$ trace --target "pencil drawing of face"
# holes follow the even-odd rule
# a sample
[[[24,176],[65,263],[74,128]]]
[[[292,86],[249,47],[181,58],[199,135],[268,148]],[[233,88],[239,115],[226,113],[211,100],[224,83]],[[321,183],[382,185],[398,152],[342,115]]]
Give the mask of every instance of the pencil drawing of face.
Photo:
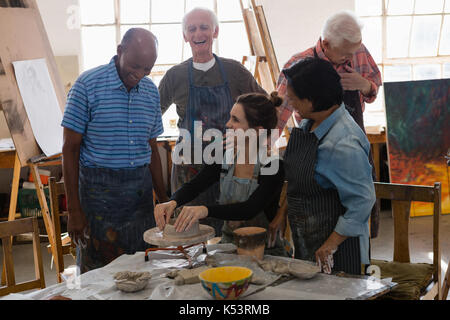
[[[26,71],[26,78],[29,83],[30,88],[36,93],[40,92],[44,92],[45,90],[37,76],[37,74],[35,69],[33,66],[29,66]]]

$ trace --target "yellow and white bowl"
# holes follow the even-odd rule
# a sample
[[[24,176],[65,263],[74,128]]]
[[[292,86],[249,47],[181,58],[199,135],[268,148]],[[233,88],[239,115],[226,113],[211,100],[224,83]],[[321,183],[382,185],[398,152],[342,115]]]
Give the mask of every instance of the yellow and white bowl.
[[[239,298],[247,290],[253,274],[252,270],[244,267],[230,266],[211,268],[200,273],[199,277],[202,286],[214,299],[221,300],[234,300]]]

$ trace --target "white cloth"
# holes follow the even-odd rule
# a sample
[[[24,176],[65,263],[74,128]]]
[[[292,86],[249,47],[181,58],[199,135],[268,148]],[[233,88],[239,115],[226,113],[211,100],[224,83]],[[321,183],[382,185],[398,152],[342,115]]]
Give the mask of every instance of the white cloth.
[[[205,72],[212,68],[215,65],[216,61],[214,57],[209,61],[205,63],[201,63],[193,62],[193,67],[198,70]]]

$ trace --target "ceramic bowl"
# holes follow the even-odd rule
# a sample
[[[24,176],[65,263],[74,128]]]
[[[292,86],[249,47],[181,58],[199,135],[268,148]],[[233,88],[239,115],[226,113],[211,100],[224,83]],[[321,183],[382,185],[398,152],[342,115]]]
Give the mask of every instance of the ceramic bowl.
[[[234,300],[239,298],[247,290],[253,274],[252,270],[244,267],[230,266],[212,268],[202,272],[199,276],[202,286],[214,299],[221,300]]]
[[[262,260],[264,256],[264,253],[267,235],[267,231],[265,228],[255,227],[244,227],[233,230],[233,234],[235,243],[237,246],[237,255],[246,255],[251,256],[258,260]]]

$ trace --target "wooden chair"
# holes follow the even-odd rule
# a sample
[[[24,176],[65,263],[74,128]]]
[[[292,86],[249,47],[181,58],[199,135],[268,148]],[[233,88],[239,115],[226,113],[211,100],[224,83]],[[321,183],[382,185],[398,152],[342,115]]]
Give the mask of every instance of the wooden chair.
[[[19,220],[0,223],[0,237],[2,240],[3,252],[5,264],[6,280],[6,286],[0,287],[0,296],[9,294],[38,288],[40,289],[45,288],[45,284],[43,266],[40,244],[38,222],[36,218],[27,218]],[[31,232],[33,235],[33,248],[36,280],[24,282],[17,284],[16,285],[12,252],[12,237],[21,234]]]
[[[54,241],[56,248],[56,256],[53,257],[56,270],[57,274],[57,280],[60,284],[63,280],[61,275],[64,271],[64,260],[63,255],[71,254],[74,253],[74,247],[69,236],[62,237],[61,232],[61,217],[67,217],[69,212],[65,211],[61,212],[59,202],[61,196],[65,195],[64,182],[56,182],[56,177],[49,177],[49,193],[50,199],[51,215],[54,233]],[[47,247],[48,252],[52,253],[51,245],[49,244]]]
[[[417,299],[430,300],[434,299],[439,300],[442,298],[441,281],[441,258],[439,234],[439,228],[441,213],[441,183],[435,183],[434,186],[422,186],[382,183],[375,182],[376,195],[377,199],[388,199],[392,200],[392,206],[394,222],[394,256],[391,262],[375,260],[370,261],[372,265],[378,265],[381,270],[381,278],[393,277],[393,282],[399,283],[390,293],[382,297],[384,299]],[[410,214],[411,201],[429,202],[434,204],[433,211],[433,264],[419,263],[411,263],[410,256],[408,231]]]
[[[445,277],[443,285],[442,294],[442,300],[446,300],[448,297],[449,290],[450,286],[450,263],[449,263]]]

